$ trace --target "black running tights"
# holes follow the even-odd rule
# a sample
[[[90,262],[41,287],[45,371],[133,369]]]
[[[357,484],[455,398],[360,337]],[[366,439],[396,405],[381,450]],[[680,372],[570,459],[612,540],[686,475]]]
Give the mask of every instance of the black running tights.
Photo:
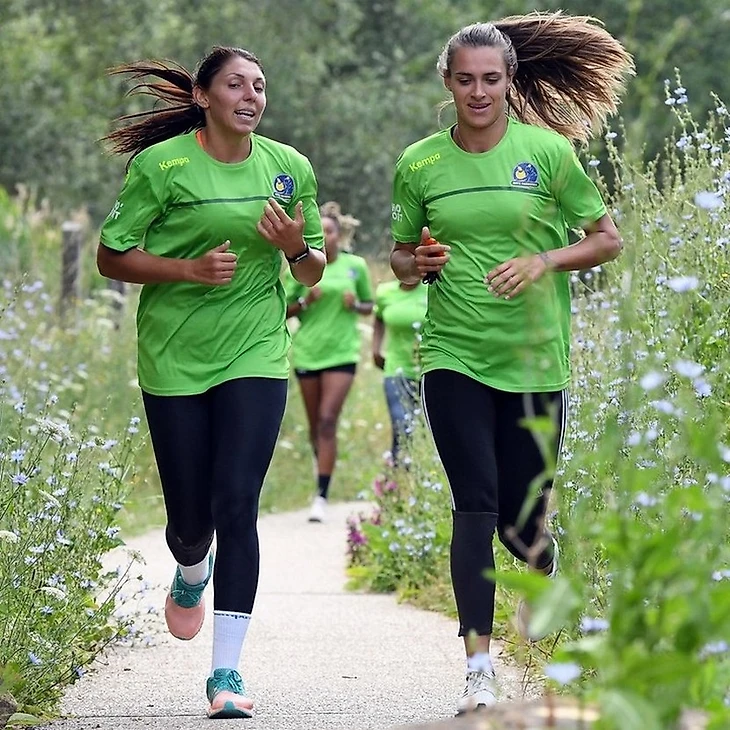
[[[459,635],[491,635],[494,615],[494,583],[482,577],[485,570],[494,568],[493,537],[495,528],[500,540],[515,557],[538,568],[550,566],[553,555],[553,545],[543,523],[552,480],[546,478],[541,481],[538,494],[522,527],[518,525],[518,518],[531,489],[531,484],[546,470],[543,456],[531,431],[521,423],[526,417],[551,415],[555,420],[556,433],[550,447],[557,458],[564,431],[566,391],[543,393],[509,393],[492,388],[462,374],[447,369],[428,372],[423,378],[423,399],[424,411],[451,488],[453,504],[453,531],[451,549],[451,574],[460,622]]]
[[[182,396],[160,396],[143,393],[144,404],[164,497],[167,516],[166,539],[175,560],[182,565],[193,565],[203,560],[208,552],[215,532],[217,545],[214,575],[214,606],[216,610],[251,613],[258,583],[259,565],[259,548],[257,526],[259,496],[273,453],[286,403],[287,381],[283,379],[257,378],[242,378],[226,382],[198,395]]]

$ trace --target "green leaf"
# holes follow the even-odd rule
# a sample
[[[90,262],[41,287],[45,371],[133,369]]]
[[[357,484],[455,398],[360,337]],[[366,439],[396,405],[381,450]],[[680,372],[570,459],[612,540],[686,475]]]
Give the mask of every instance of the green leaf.
[[[558,578],[552,581],[547,591],[540,595],[534,603],[529,628],[530,634],[537,636],[544,636],[555,632],[565,627],[571,619],[573,614],[581,605],[580,599],[567,580]]]
[[[629,692],[616,690],[608,690],[600,694],[599,701],[602,711],[602,715],[618,730],[665,730],[661,725],[658,713],[651,705],[639,696]]]
[[[520,572],[513,571],[505,572],[490,570],[486,570],[483,574],[485,578],[492,580],[509,589],[514,590],[530,600],[536,598],[548,588],[550,583],[549,579],[544,575],[537,573],[524,571]]]
[[[10,716],[7,726],[11,728],[15,726],[33,726],[41,724],[43,720],[31,714],[17,712]]]

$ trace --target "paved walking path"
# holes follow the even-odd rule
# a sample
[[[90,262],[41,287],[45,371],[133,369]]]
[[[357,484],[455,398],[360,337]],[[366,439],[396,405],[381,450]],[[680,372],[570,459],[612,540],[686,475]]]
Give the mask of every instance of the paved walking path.
[[[428,722],[451,717],[462,685],[464,667],[454,622],[439,615],[398,604],[392,596],[353,593],[345,590],[345,518],[363,505],[332,505],[325,525],[307,524],[305,512],[266,515],[260,521],[262,565],[258,596],[244,651],[241,670],[257,710],[253,720],[215,721],[214,727],[240,726],[248,730],[383,730],[406,724]],[[177,641],[164,632],[163,614],[151,617],[159,631],[153,647],[116,648],[68,691],[61,710],[68,719],[52,723],[53,730],[211,729],[211,721],[205,718],[204,682],[209,672],[212,637],[212,598],[209,594],[207,621],[200,635],[190,642]],[[161,607],[174,567],[160,530],[128,542],[145,557],[144,578],[155,587],[145,602]],[[522,698],[521,671],[503,665],[498,656],[495,661],[505,700]]]

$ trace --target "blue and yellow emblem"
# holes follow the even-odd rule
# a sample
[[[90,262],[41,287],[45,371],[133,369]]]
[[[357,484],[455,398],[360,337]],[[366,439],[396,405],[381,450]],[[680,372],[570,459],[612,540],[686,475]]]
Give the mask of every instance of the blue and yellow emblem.
[[[539,176],[537,168],[531,162],[522,162],[515,166],[513,170],[511,183],[513,186],[524,187],[537,187],[539,183]]]
[[[290,203],[293,197],[295,187],[293,178],[289,174],[280,173],[274,179],[273,184],[272,197],[284,203]]]

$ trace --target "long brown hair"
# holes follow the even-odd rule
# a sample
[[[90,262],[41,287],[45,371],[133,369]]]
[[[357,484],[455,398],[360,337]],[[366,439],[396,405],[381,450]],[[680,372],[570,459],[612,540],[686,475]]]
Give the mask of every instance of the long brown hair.
[[[127,75],[136,82],[127,95],[141,94],[150,95],[163,102],[164,106],[141,112],[121,116],[114,121],[124,125],[104,137],[102,141],[110,142],[113,153],[135,155],[153,144],[205,126],[205,116],[203,110],[194,103],[193,90],[196,85],[205,91],[209,89],[213,79],[227,61],[234,56],[239,56],[258,65],[263,72],[262,64],[255,55],[241,48],[216,46],[199,64],[195,75],[190,74],[183,66],[169,61],[148,60],[119,65],[108,70],[109,75]],[[144,81],[148,77],[152,77],[158,81]]]
[[[615,38],[604,29],[600,21],[592,17],[564,15],[561,11],[546,13],[536,11],[530,14],[510,16],[493,23],[477,23],[461,29],[449,39],[438,59],[437,68],[443,78],[450,76],[452,60],[457,49],[463,47],[493,47],[503,49],[505,63],[512,80],[507,96],[508,108],[519,120],[549,128],[573,140],[584,141],[600,133],[608,115],[615,113],[627,79],[635,71],[632,57]]]

